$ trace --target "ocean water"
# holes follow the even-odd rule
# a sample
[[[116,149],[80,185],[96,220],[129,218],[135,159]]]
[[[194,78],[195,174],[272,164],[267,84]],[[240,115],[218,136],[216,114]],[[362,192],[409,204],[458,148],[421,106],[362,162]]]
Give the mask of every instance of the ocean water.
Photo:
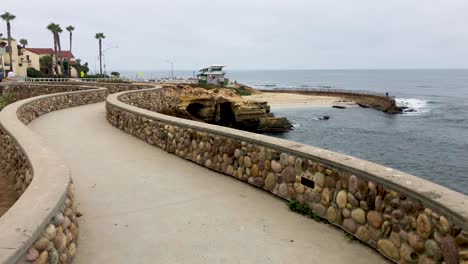
[[[351,155],[387,166],[427,179],[462,193],[468,194],[468,70],[306,70],[228,71],[228,78],[254,87],[266,89],[281,88],[300,88],[307,87],[364,90],[388,93],[396,98],[398,104],[415,109],[415,112],[398,115],[390,115],[373,110],[356,107],[344,109],[306,107],[302,108],[271,108],[275,115],[287,117],[295,123],[294,131],[273,136],[295,141]],[[167,70],[157,72],[144,72],[144,76],[155,78],[170,75]],[[193,76],[193,71],[175,71],[176,76]],[[316,117],[326,115],[332,117],[327,121],[319,121]],[[129,77],[135,76],[135,72],[128,73]]]
[[[295,129],[288,133],[272,135],[278,137],[303,143],[358,157],[397,169],[432,181],[462,193],[468,194],[468,70],[316,70],[304,71],[246,71],[232,72],[231,77],[241,82],[260,88],[327,87],[341,89],[350,89],[386,92],[396,97],[397,103],[415,109],[415,112],[398,115],[390,115],[370,109],[356,108],[339,109],[331,108],[271,108],[275,115],[287,117],[295,123]],[[327,121],[320,121],[315,117],[326,115],[332,117]]]

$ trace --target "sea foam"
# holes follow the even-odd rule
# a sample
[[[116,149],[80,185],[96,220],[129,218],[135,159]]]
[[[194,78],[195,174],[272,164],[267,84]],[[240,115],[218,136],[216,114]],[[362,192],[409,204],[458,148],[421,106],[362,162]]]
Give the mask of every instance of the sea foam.
[[[415,98],[396,98],[395,101],[396,99],[397,106],[402,107],[407,107],[407,108],[403,110],[403,114],[406,115],[420,115],[429,112],[430,110],[429,106],[427,101]]]

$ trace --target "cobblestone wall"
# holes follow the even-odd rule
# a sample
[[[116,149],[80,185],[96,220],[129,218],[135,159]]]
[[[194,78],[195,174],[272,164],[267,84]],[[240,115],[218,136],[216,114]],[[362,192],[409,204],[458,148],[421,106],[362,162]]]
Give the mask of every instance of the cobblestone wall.
[[[54,111],[67,108],[88,104],[96,103],[104,101],[107,96],[107,89],[100,89],[93,92],[83,91],[78,92],[74,93],[66,93],[43,99],[40,99],[27,104],[18,109],[18,117],[24,124],[28,124],[31,121],[40,116],[48,113]]]
[[[51,219],[42,233],[29,248],[25,256],[17,261],[20,263],[55,263],[71,263],[76,253],[77,247],[79,225],[77,219],[77,205],[74,194],[74,183],[71,181],[68,187],[67,196],[59,209]]]
[[[143,99],[154,91],[132,92],[109,96],[107,100],[107,119],[114,126],[154,146],[205,167],[239,179],[289,201],[295,200],[306,205],[317,215],[340,227],[375,249],[388,258],[398,263],[440,263],[455,264],[468,262],[467,197],[435,184],[395,170],[340,154],[302,145],[298,143],[281,140],[259,135],[166,116],[125,104],[117,98],[121,98],[127,102],[134,100],[133,105],[144,105],[149,103]]]
[[[77,206],[74,194],[74,185],[70,178],[69,171],[63,163],[51,162],[54,166],[49,168],[46,164],[40,163],[41,168],[33,167],[30,157],[40,156],[42,160],[53,159],[53,155],[44,154],[45,149],[23,125],[42,115],[53,111],[76,106],[104,101],[107,95],[107,89],[97,89],[42,96],[21,101],[9,106],[3,110],[0,119],[0,165],[7,174],[11,183],[14,184],[19,200],[0,220],[0,231],[6,230],[0,238],[0,263],[71,263],[76,251],[78,237]],[[62,185],[52,182],[49,190],[47,184],[41,188],[35,186],[31,189],[27,187],[36,181],[36,185],[41,185],[40,181],[51,180],[47,177],[57,177],[66,184]],[[46,219],[34,214],[34,210],[42,208],[41,214],[45,215]],[[35,172],[44,174],[41,179],[36,179]],[[42,193],[40,198],[37,194],[28,196],[28,192]],[[50,204],[37,204],[41,198]],[[23,145],[17,142],[26,142],[31,145]],[[30,219],[23,219],[18,215],[26,216]],[[21,137],[25,134],[32,136],[27,138]],[[24,124],[17,125],[18,119]],[[52,201],[50,197],[59,197]],[[24,149],[35,149],[29,152]]]
[[[16,193],[18,199],[26,189],[32,180],[32,171],[29,165],[25,156],[21,150],[12,139],[11,136],[6,133],[2,130],[0,130],[0,165],[2,170],[5,174],[4,177],[7,177],[7,182],[13,186]]]
[[[52,82],[50,83],[4,83],[0,84],[0,91],[4,94],[13,94],[13,100],[17,101],[37,96],[50,94],[68,92],[75,91],[88,90],[94,88],[107,88],[109,93],[111,94],[124,91],[136,90],[154,87],[150,85],[142,85],[122,83],[90,83],[72,82],[62,83]]]

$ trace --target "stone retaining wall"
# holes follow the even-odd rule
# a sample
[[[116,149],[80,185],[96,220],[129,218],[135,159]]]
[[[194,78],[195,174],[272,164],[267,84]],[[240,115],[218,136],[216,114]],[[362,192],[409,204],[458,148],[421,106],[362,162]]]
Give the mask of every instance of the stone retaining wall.
[[[158,91],[154,89],[144,91],[126,92],[108,96],[106,105],[108,121],[116,127],[154,146],[210,169],[223,173],[255,186],[290,201],[295,200],[306,205],[316,214],[348,232],[377,250],[392,261],[402,263],[440,263],[455,264],[468,262],[468,201],[467,196],[409,174],[349,156],[285,140],[168,116],[137,107],[147,107],[149,103],[145,99]],[[165,102],[154,102],[151,109],[157,110],[157,105]],[[122,100],[134,105],[125,104]]]
[[[154,88],[155,86],[156,85],[149,84],[145,84],[123,83],[125,82],[119,83],[97,82],[84,82],[74,81],[70,81],[68,82],[64,82],[60,83],[54,82],[37,82],[34,84],[41,85],[57,85],[61,84],[67,86],[87,86],[107,88],[109,93],[111,94],[124,91],[137,90],[143,89]]]
[[[85,87],[75,87],[79,91],[40,96],[16,102],[3,109],[0,113],[0,165],[7,174],[8,179],[14,186],[19,199],[0,219],[0,263],[70,263],[76,253],[78,235],[77,206],[74,196],[74,186],[70,176],[70,172],[65,163],[53,152],[48,149],[42,142],[41,138],[28,129],[25,125],[34,119],[49,112],[70,107],[104,101],[107,95],[107,88],[90,89]],[[49,89],[45,86],[32,86],[26,85],[22,91],[18,90],[15,94],[22,98],[26,91],[30,91],[29,96],[44,92],[56,91],[63,89],[70,92],[69,87],[57,88],[58,86]],[[13,88],[21,89],[20,85]]]
[[[109,93],[115,93],[125,91],[136,90],[155,87],[151,85],[142,85],[122,83],[94,83],[70,82],[62,83],[50,82],[48,83],[4,83],[0,84],[0,88],[1,94],[13,94],[13,101],[18,101],[24,99],[42,95],[66,92],[75,91],[86,90],[91,88],[89,87],[94,87],[107,88]]]

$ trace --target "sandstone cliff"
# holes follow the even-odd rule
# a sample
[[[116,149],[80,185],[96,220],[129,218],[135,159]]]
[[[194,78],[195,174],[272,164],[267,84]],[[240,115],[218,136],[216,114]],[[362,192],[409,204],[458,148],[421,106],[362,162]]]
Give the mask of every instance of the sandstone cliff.
[[[292,130],[292,125],[286,118],[276,117],[270,112],[270,106],[265,102],[257,102],[245,100],[233,90],[224,88],[211,89],[199,88],[186,85],[166,85],[160,91],[160,96],[167,98],[166,103],[159,105],[157,111],[166,114],[183,118],[195,120],[218,125],[226,126],[248,131],[259,132],[285,132]],[[154,111],[155,109],[148,109]]]

